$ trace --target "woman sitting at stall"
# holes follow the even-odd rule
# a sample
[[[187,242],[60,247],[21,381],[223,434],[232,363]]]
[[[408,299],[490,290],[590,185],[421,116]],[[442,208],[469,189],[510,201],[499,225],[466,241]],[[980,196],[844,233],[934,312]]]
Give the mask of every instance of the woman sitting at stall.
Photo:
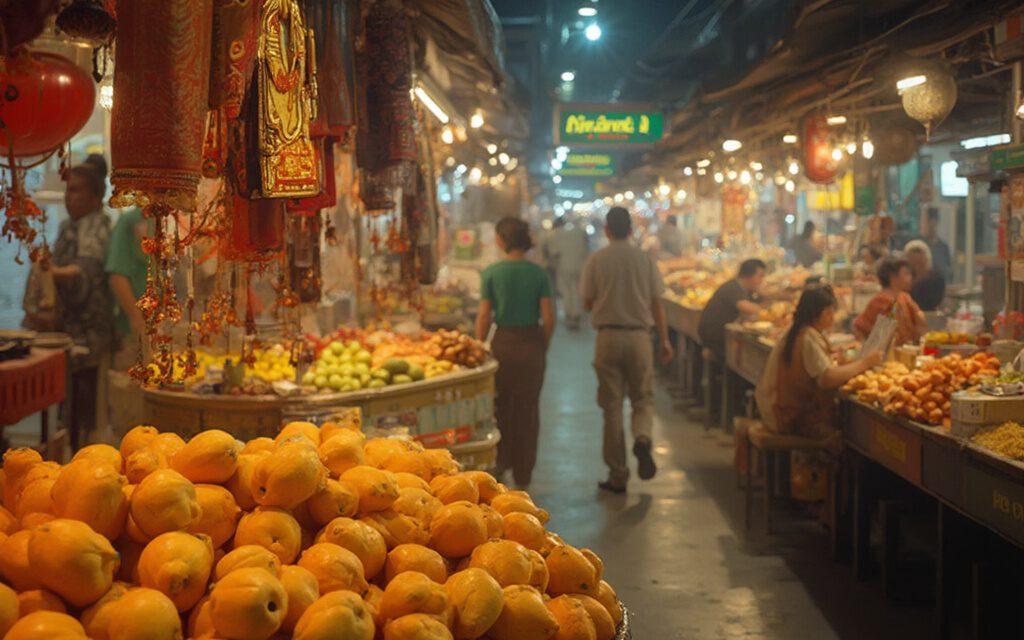
[[[878,279],[883,289],[869,303],[853,324],[854,333],[862,340],[871,334],[879,315],[893,315],[896,323],[893,345],[897,346],[917,341],[927,330],[927,324],[924,314],[909,294],[913,283],[913,275],[910,263],[902,259],[887,258],[880,263],[877,273]]]
[[[755,398],[765,427],[775,432],[814,438],[825,438],[834,434],[837,428],[834,401],[829,392],[846,383],[851,378],[879,364],[884,356],[879,350],[849,363],[838,365],[833,362],[828,341],[824,334],[834,325],[838,301],[830,285],[806,288],[800,298],[794,314],[792,325],[771,352],[767,365],[757,385]]]
[[[477,339],[487,339],[492,322],[498,326],[492,342],[492,352],[499,365],[495,380],[495,411],[501,438],[499,443],[496,475],[499,479],[506,470],[511,469],[516,486],[529,486],[536,459],[540,422],[539,402],[546,366],[546,352],[554,331],[555,319],[550,279],[545,269],[526,259],[525,255],[533,246],[527,222],[507,216],[496,224],[497,245],[506,255],[505,259],[485,268],[481,275],[481,298],[476,324]]]

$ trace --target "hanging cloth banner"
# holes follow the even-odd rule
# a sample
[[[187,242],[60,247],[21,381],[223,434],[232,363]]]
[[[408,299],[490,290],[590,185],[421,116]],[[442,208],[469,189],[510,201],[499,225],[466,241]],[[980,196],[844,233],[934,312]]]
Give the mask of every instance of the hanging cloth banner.
[[[334,136],[346,144],[355,124],[355,111],[353,97],[353,28],[358,9],[352,0],[301,0],[307,25],[314,33],[317,46],[316,57],[319,110],[317,119],[312,123],[310,133],[312,137]]]

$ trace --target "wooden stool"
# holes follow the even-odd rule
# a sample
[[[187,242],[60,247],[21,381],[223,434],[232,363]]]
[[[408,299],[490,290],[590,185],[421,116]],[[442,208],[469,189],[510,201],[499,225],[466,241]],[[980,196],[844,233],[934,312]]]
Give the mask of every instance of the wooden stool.
[[[828,451],[833,442],[833,438],[818,439],[792,435],[780,434],[767,430],[760,421],[740,417],[734,419],[734,427],[738,433],[742,428],[746,434],[745,529],[749,532],[751,528],[751,522],[753,499],[753,451],[756,450],[760,456],[764,479],[763,484],[765,520],[765,531],[771,534],[771,514],[773,485],[775,481],[775,465],[777,461],[777,454],[798,451]]]

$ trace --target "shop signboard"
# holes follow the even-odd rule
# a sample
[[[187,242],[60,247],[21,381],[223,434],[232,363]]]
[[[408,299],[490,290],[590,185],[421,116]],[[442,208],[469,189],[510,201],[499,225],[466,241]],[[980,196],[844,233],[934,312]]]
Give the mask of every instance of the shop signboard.
[[[965,509],[967,513],[1001,533],[1019,543],[1024,544],[1024,485],[996,475],[985,470],[969,464],[964,471]]]
[[[558,174],[564,177],[599,178],[606,178],[615,174],[615,157],[608,153],[569,153],[563,162]]]
[[[667,128],[663,113],[649,105],[603,104],[558,103],[555,108],[554,119],[554,139],[556,144],[573,147],[600,148],[617,148],[632,149],[651,146],[662,138]]]
[[[1000,170],[1004,171],[1018,169],[1024,169],[1024,145],[1015,145],[994,149],[990,153],[990,166],[991,170],[996,171]]]
[[[922,440],[919,432],[897,424],[855,401],[851,401],[850,422],[847,437],[852,444],[878,462],[914,484],[920,485],[922,473]]]

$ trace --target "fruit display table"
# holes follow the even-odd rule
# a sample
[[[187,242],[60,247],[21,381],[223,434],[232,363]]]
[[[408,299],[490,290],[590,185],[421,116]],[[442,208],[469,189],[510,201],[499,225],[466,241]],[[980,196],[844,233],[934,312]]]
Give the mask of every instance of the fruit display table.
[[[731,324],[727,326],[726,347],[726,364],[722,379],[723,388],[721,417],[722,427],[726,432],[731,432],[733,418],[742,410],[745,393],[750,388],[756,385],[763,371],[766,367],[772,346],[762,335],[746,330],[735,324]]]
[[[697,332],[701,310],[696,308],[684,305],[669,297],[663,297],[662,301],[665,311],[667,325],[678,334],[676,361],[676,375],[684,394],[689,397],[699,398],[701,394],[703,364],[702,359],[702,345]]]
[[[391,386],[347,392],[321,393],[283,397],[273,395],[251,396],[209,395],[154,389],[144,390],[146,421],[162,430],[171,431],[187,437],[206,429],[221,428],[243,440],[275,434],[283,423],[289,420],[323,420],[345,408],[358,407],[362,411],[364,428],[370,431],[405,430],[428,447],[449,447],[455,455],[463,454],[473,467],[487,467],[493,461],[499,436],[493,425],[494,378],[498,363],[492,360],[479,367],[465,369],[431,379]]]

